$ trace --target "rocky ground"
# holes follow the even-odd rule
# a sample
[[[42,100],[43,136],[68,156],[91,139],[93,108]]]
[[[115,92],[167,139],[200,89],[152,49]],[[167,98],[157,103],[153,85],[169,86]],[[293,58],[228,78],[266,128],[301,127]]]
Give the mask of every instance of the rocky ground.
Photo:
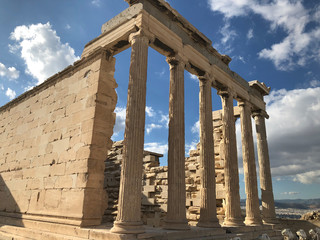
[[[301,219],[297,220],[298,219],[287,219],[281,218],[279,219],[280,223],[279,225],[280,229],[284,229],[287,228],[291,230],[292,232],[296,232],[301,229],[302,229],[307,233],[308,233],[310,229],[314,229],[317,227],[319,227],[320,229],[320,210],[315,211],[309,212],[303,215],[302,215]]]

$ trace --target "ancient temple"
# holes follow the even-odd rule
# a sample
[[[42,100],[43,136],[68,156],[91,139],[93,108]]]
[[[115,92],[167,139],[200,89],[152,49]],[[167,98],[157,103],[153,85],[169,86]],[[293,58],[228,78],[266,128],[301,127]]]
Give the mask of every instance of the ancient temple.
[[[139,239],[228,239],[242,232],[250,232],[246,239],[253,239],[263,232],[276,237],[273,227],[276,222],[265,121],[268,116],[263,98],[271,90],[259,81],[248,82],[229,69],[230,57],[219,53],[212,47],[212,42],[185,19],[164,0],[127,0],[129,7],[102,26],[102,34],[86,45],[80,60],[50,78],[42,84],[27,92],[0,108],[0,236],[17,236],[37,239]],[[143,160],[144,156],[144,139],[148,53],[149,46],[166,57],[170,70],[169,123],[166,215],[163,226],[150,229],[144,225],[141,217]],[[116,218],[112,225],[100,225],[108,202],[104,185],[105,160],[111,147],[117,97],[115,90],[117,84],[114,78],[116,55],[131,46],[131,58],[126,117],[126,125],[122,156],[120,183]],[[186,192],[184,112],[184,73],[185,69],[199,78],[200,138],[198,158],[199,186],[199,217],[194,219],[194,226],[190,227],[186,215]],[[217,202],[214,125],[218,121],[221,132],[221,146],[219,154],[223,162],[225,215],[222,223],[217,216]],[[237,116],[241,122],[242,152],[247,199],[245,220],[241,215],[235,125]],[[260,213],[254,145],[251,121],[253,116],[256,126],[262,209]],[[212,88],[216,89],[222,100],[221,111],[212,114]],[[238,101],[238,107],[233,107],[234,100]]]

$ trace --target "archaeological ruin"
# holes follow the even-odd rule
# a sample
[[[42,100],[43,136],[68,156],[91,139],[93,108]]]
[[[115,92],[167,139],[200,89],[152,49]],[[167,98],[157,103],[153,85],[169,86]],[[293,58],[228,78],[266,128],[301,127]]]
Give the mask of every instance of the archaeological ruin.
[[[80,60],[0,108],[0,239],[61,239],[231,239],[238,236],[242,239],[256,239],[263,234],[267,234],[273,239],[282,239],[277,229],[265,121],[268,117],[264,96],[269,94],[270,88],[258,81],[247,82],[228,67],[231,57],[218,53],[212,46],[212,42],[194,27],[164,0],[127,0],[128,8],[102,26],[102,34],[88,43],[85,47]],[[148,50],[149,46],[166,57],[170,72],[170,90],[169,109],[168,167],[158,165],[161,154],[144,151],[144,141]],[[184,70],[197,76],[199,81],[199,97],[200,141],[196,150],[190,152],[190,156],[185,158]],[[123,141],[113,143],[111,139],[116,116],[114,112],[117,102],[115,71],[116,55],[131,47],[131,53],[125,134]],[[240,206],[238,159],[236,139],[235,122],[239,117],[241,124],[241,136],[246,198],[246,210],[244,219]],[[254,119],[257,143],[261,196],[258,195],[258,185],[251,118]],[[212,88],[216,89],[222,101],[221,110],[212,112]],[[259,197],[263,203],[260,211]]]

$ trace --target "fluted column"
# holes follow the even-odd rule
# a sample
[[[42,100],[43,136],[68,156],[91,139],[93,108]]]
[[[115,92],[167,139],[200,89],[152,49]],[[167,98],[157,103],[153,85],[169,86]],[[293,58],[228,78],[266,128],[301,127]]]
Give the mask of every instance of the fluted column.
[[[216,191],[215,170],[214,145],[213,136],[212,113],[212,106],[211,81],[206,77],[200,77],[199,80],[200,88],[199,99],[200,121],[200,176],[201,180],[200,193],[201,200],[200,207],[200,218],[197,226],[202,227],[220,227],[219,222],[216,211]]]
[[[185,137],[184,106],[184,69],[185,65],[179,56],[166,58],[170,66],[170,82],[169,105],[169,119],[168,154],[168,192],[167,217],[165,227],[167,229],[176,229],[178,230],[189,229],[188,223],[186,217],[186,197],[185,174]]]
[[[252,133],[251,112],[251,108],[248,102],[243,101],[239,103],[240,111],[241,132],[242,146],[242,150],[243,164],[245,184],[246,200],[246,212],[245,225],[260,225],[262,224],[259,207],[259,201],[257,183],[256,165],[255,160],[253,138]]]
[[[118,214],[114,226],[111,231],[118,233],[142,233],[145,231],[141,219],[141,203],[142,181],[142,171],[143,157],[144,137],[145,117],[146,95],[146,91],[148,47],[149,41],[147,37],[142,34],[142,32],[138,32],[130,35],[129,39],[132,48],[128,92],[126,115],[126,122],[124,142],[123,158],[121,172],[120,186],[118,206]]]
[[[239,226],[244,225],[241,215],[239,185],[238,161],[237,156],[237,149],[235,127],[235,122],[233,104],[233,96],[230,92],[226,91],[219,91],[218,94],[221,95],[223,111],[222,116],[223,127],[224,145],[225,168],[224,170],[225,176],[226,203],[226,216],[223,225],[228,226]]]
[[[270,164],[268,147],[266,131],[265,120],[266,112],[265,114],[261,111],[253,113],[253,116],[255,120],[256,127],[257,143],[257,148],[259,164],[260,180],[261,195],[262,205],[262,215],[264,223],[278,223],[278,220],[276,218],[274,200],[272,182]]]

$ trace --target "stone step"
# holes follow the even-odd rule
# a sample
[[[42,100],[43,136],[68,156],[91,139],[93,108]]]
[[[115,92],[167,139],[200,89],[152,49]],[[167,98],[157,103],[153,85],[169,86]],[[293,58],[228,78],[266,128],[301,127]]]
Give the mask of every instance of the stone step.
[[[31,238],[24,237],[18,236],[14,236],[14,235],[3,232],[0,229],[0,239],[3,240],[31,240]]]
[[[13,226],[6,225],[2,225],[1,227],[0,225],[0,234],[1,238],[0,239],[2,240],[2,236],[4,236],[3,239],[18,240],[26,239],[41,240],[45,239],[48,240],[83,240],[87,238],[82,238],[53,233],[51,232],[41,231],[39,230],[26,228]]]

